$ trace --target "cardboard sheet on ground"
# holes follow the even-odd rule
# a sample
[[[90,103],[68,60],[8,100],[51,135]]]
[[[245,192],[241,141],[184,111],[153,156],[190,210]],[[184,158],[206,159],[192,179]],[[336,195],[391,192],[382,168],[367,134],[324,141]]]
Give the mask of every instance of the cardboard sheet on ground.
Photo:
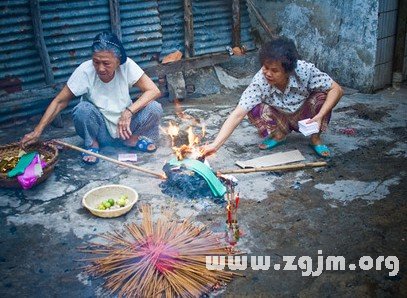
[[[299,150],[293,150],[286,152],[280,152],[260,157],[244,161],[237,161],[235,162],[239,167],[244,168],[251,168],[266,167],[280,165],[305,160],[304,156],[303,156]]]

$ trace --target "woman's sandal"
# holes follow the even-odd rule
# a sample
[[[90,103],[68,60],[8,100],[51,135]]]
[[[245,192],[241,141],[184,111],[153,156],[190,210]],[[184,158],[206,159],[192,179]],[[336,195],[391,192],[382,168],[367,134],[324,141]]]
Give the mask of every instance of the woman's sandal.
[[[99,162],[99,158],[84,152],[81,153],[82,157],[82,161],[86,164],[90,165],[94,165],[98,163]],[[94,153],[99,153],[99,148],[86,148],[84,149]],[[86,157],[93,157],[97,158],[93,161],[89,161],[84,159]]]
[[[279,141],[271,138],[267,138],[263,140],[261,144],[266,146],[262,148],[260,146],[259,149],[264,150],[268,150],[273,149],[273,148],[278,146],[284,144],[286,140],[284,139]]]
[[[157,149],[157,148],[153,141],[150,139],[146,137],[140,137],[134,147],[137,150],[143,152],[152,153],[156,151]],[[151,150],[148,149],[148,148],[151,144],[154,145],[155,148]]]
[[[315,152],[318,156],[325,158],[329,158],[331,154],[329,149],[326,145],[322,144],[315,144],[317,145],[310,144],[311,147]]]

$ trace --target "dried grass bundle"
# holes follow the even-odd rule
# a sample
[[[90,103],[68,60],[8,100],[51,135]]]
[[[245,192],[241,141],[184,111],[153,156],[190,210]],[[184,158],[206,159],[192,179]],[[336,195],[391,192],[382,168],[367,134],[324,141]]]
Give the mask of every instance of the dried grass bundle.
[[[236,273],[228,271],[211,271],[206,268],[206,256],[213,255],[224,256],[228,254],[227,247],[223,246],[215,235],[203,227],[197,227],[187,219],[181,223],[169,220],[168,216],[162,216],[153,224],[151,207],[144,204],[141,208],[143,219],[141,225],[133,223],[126,225],[126,230],[122,234],[115,232],[101,235],[108,244],[90,243],[87,248],[82,248],[83,252],[102,255],[88,260],[92,263],[84,268],[88,274],[105,277],[105,286],[111,293],[117,293],[119,297],[197,297],[212,290],[213,288],[230,281]]]

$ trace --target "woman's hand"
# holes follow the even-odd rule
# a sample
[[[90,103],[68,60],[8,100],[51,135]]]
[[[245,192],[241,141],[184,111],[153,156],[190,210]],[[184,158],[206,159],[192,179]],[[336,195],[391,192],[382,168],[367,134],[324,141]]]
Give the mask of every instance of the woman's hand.
[[[32,132],[25,135],[20,142],[20,146],[24,149],[29,145],[36,143],[39,139],[43,131],[48,124],[52,122],[58,114],[61,111],[68,105],[70,100],[75,96],[66,84],[57,96],[56,96],[48,107],[45,113],[36,127]]]
[[[321,129],[322,122],[323,116],[322,116],[318,114],[306,122],[308,124],[314,122],[318,123],[318,128]]]
[[[331,88],[328,90],[326,99],[320,110],[317,115],[310,119],[307,123],[317,122],[319,125],[319,129],[321,129],[322,120],[336,105],[340,99],[343,95],[343,91],[341,87],[335,82],[333,82]]]
[[[131,112],[126,109],[126,110],[123,111],[120,118],[119,119],[117,127],[117,134],[122,140],[126,140],[130,138],[132,135],[132,133],[130,127],[131,119],[133,115]]]
[[[34,131],[31,132],[25,135],[24,136],[20,142],[20,147],[24,149],[29,145],[37,143],[41,134],[41,133],[38,132],[34,130]]]
[[[218,148],[217,147],[214,143],[212,143],[200,147],[200,152],[204,158],[211,155],[217,152]]]

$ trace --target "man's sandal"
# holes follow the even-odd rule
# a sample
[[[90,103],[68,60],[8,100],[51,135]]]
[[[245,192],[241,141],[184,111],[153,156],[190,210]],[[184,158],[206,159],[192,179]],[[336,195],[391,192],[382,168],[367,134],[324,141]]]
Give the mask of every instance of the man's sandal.
[[[310,144],[311,147],[315,152],[318,156],[325,158],[329,158],[331,154],[329,149],[326,145],[322,144],[315,144],[317,145]]]
[[[82,161],[86,164],[90,165],[94,165],[98,163],[99,162],[99,158],[87,153],[83,152],[81,153],[82,157]],[[84,150],[87,150],[94,153],[99,153],[99,148],[87,148]],[[86,157],[92,157],[97,158],[93,161],[89,161],[84,159]]]
[[[259,149],[264,150],[268,150],[273,149],[273,148],[278,146],[284,144],[286,140],[284,139],[279,141],[271,138],[265,138],[260,145],[265,145],[264,147],[260,147],[259,145]]]
[[[156,151],[157,149],[157,148],[153,141],[150,139],[146,137],[140,137],[134,147],[137,150],[143,152],[152,153]],[[151,145],[154,145],[154,149],[149,149],[147,148]]]

